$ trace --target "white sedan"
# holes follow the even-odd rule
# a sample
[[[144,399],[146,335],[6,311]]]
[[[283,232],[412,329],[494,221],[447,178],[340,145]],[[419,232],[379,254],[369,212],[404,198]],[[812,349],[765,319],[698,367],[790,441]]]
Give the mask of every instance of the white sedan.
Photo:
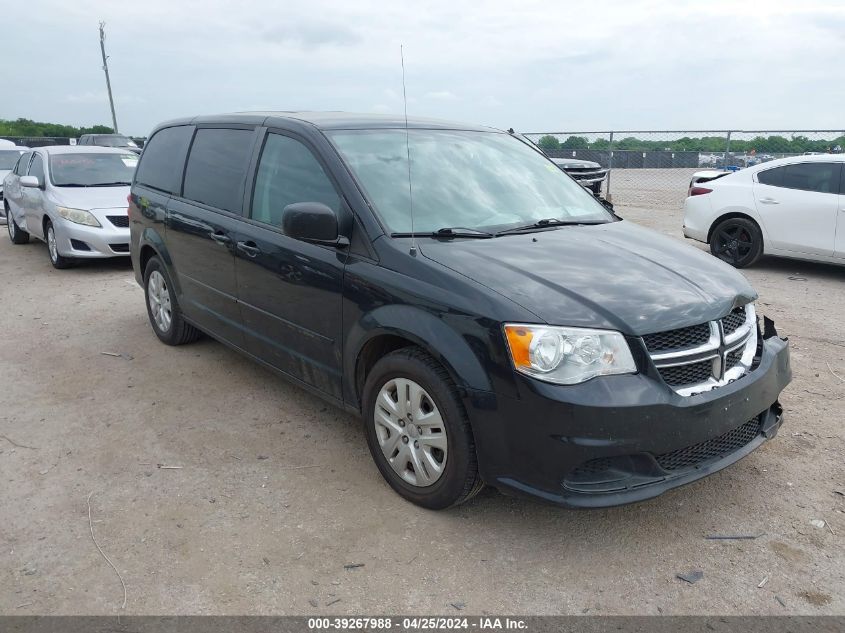
[[[845,264],[845,154],[823,154],[798,156],[770,161],[749,168],[703,180],[694,178],[684,205],[684,236],[709,244],[713,255],[739,268],[751,265],[764,254],[833,263]]]

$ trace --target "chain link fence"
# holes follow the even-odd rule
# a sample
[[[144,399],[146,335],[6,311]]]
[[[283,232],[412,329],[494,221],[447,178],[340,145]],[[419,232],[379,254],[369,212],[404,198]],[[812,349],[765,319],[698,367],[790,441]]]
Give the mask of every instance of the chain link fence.
[[[603,185],[603,194],[616,205],[669,208],[679,208],[683,203],[692,174],[703,169],[735,170],[784,157],[815,153],[841,153],[845,147],[845,130],[795,130],[789,131],[767,130],[699,131],[678,131],[539,132],[523,134],[553,158],[592,161],[610,170]]]

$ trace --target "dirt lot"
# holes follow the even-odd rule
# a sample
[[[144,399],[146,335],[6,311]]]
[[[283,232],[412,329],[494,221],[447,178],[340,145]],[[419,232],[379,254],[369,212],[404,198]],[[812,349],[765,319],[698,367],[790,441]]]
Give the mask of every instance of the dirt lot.
[[[43,243],[15,246],[0,237],[0,319],[0,367],[4,385],[0,415],[0,614],[189,614],[435,613],[469,613],[572,614],[743,613],[801,614],[845,613],[845,441],[845,294],[845,268],[766,259],[746,274],[759,291],[761,307],[791,339],[795,380],[782,397],[788,420],[777,438],[736,465],[705,480],[638,505],[599,511],[568,511],[487,491],[459,509],[434,514],[406,503],[387,487],[371,462],[358,421],[281,380],[210,339],[177,349],[159,344],[147,323],[142,294],[125,263],[99,263],[61,272],[51,269]],[[655,211],[622,206],[621,215],[680,238],[680,211],[670,201]],[[91,492],[90,509],[95,536],[126,582],[126,611],[121,582],[97,550],[90,534],[87,498]],[[757,540],[713,541],[706,534],[762,534]],[[692,586],[675,578],[676,573],[703,570],[704,578]],[[673,175],[682,190],[687,176]]]

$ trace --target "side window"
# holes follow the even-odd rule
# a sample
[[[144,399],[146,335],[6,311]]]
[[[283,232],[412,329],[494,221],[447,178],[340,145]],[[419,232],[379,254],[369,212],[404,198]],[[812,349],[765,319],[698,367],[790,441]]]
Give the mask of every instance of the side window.
[[[87,143],[88,137],[84,136],[82,136],[78,141],[77,145],[86,145]]]
[[[27,168],[31,158],[32,158],[32,152],[27,152],[21,156],[15,168],[14,173],[19,176],[26,175]]]
[[[836,163],[811,162],[795,164],[786,166],[781,186],[788,188],[823,193],[838,193],[838,188],[840,173],[840,166]]]
[[[182,177],[182,170],[193,130],[191,126],[178,126],[159,130],[148,142],[136,172],[136,182],[167,193],[178,194],[180,189]]]
[[[769,169],[758,173],[758,183],[774,186],[781,186],[782,178],[786,167],[777,167],[779,168]]]
[[[276,134],[269,134],[262,152],[256,177],[251,213],[251,217],[257,221],[281,228],[281,218],[284,207],[290,204],[302,202],[320,202],[338,212],[340,205],[340,199],[333,185],[320,164],[308,148],[298,141],[288,137]]]
[[[40,183],[44,185],[45,181],[44,166],[42,157],[36,153],[30,166],[28,175],[37,177]]]
[[[234,129],[208,129],[197,129],[185,172],[183,197],[234,213],[241,213],[244,182],[254,135],[254,130]]]

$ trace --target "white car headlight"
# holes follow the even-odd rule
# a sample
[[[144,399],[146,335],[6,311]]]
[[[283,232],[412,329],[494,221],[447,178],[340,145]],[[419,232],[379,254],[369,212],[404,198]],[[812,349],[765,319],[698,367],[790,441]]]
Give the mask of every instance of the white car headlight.
[[[626,341],[621,333],[608,330],[521,324],[505,324],[505,332],[512,361],[517,371],[543,381],[559,384],[578,384],[600,375],[637,373],[637,369]]]
[[[57,206],[56,209],[58,214],[63,218],[71,222],[84,225],[96,227],[102,226],[95,216],[86,210]]]

